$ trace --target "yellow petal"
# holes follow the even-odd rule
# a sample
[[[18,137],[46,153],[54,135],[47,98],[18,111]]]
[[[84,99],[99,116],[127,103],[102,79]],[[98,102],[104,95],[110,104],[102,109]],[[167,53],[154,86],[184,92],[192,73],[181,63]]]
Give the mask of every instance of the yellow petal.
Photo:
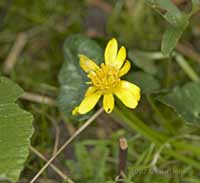
[[[127,74],[131,67],[131,65],[130,61],[126,60],[126,61],[122,68],[120,69],[119,74],[120,77],[126,74]]]
[[[124,46],[122,46],[118,52],[116,60],[116,64],[115,62],[117,69],[120,69],[124,62],[126,58],[126,50]]]
[[[133,96],[133,93],[130,92],[123,89],[121,89],[116,92],[115,93],[116,96],[121,100],[124,105],[128,107],[133,109],[137,107],[136,106],[138,105],[137,99],[136,101],[134,94]]]
[[[120,86],[121,88],[130,92],[134,95],[136,101],[139,101],[140,99],[140,88],[136,85],[127,81],[123,80],[120,81]]]
[[[90,95],[96,91],[96,87],[90,86],[87,90],[85,94],[85,96],[89,96]]]
[[[117,40],[114,38],[110,40],[107,45],[105,51],[104,55],[105,59],[105,64],[108,65],[112,65],[114,66],[116,59],[118,48]]]
[[[97,70],[99,68],[97,64],[86,56],[84,55],[79,54],[81,55],[79,55],[80,61],[79,62],[80,66],[84,71],[88,73],[88,72]]]
[[[88,112],[94,108],[101,96],[101,93],[99,92],[95,92],[97,93],[94,93],[84,98],[80,105],[79,105],[78,109],[78,113],[80,114],[84,114]]]
[[[111,113],[113,111],[114,107],[114,98],[113,94],[105,94],[103,100],[103,107],[107,113]]]
[[[72,114],[73,115],[77,115],[78,113],[78,106],[77,106],[73,109]]]

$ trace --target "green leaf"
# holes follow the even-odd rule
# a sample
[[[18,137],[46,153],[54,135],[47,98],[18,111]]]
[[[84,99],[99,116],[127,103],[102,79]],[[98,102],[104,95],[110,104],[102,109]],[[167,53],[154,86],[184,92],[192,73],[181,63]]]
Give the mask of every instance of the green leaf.
[[[165,13],[161,14],[171,25],[176,27],[182,25],[183,23],[182,14],[180,10],[173,4],[171,0],[147,0],[147,2],[151,4],[153,8],[160,8],[166,11]]]
[[[178,27],[174,27],[172,26],[168,28],[164,34],[161,46],[161,50],[164,55],[168,56],[173,50],[175,48],[178,41],[180,39],[188,24],[188,21],[184,26]]]
[[[32,121],[32,115],[29,113],[19,108],[19,107],[15,102],[19,96],[23,94],[23,90],[18,86],[14,83],[6,78],[0,77],[0,135],[0,180],[8,180],[16,182],[19,177],[20,173],[23,168],[29,152],[30,138],[33,132]]]
[[[80,104],[80,103],[84,97],[84,94],[88,86],[85,82],[87,82],[88,81],[86,75],[82,70],[79,65],[79,60],[78,56],[79,54],[83,54],[90,58],[98,64],[102,63],[103,61],[103,51],[99,45],[94,41],[88,38],[81,35],[73,35],[69,37],[65,40],[64,48],[65,60],[60,72],[59,77],[60,89],[60,93],[58,99],[58,103],[60,108],[68,117],[72,119],[83,120],[87,118],[92,114],[90,113],[87,115],[81,116],[77,116],[75,117],[71,115],[73,108]]]
[[[133,83],[137,85],[141,88],[142,93],[147,94],[153,93],[160,89],[160,84],[158,80],[156,78],[149,74],[144,72],[138,71],[139,72],[135,72],[128,74],[126,78]]]
[[[179,10],[174,4],[171,0],[147,0],[152,6],[154,8],[160,8],[166,11],[166,12],[161,13],[159,9],[158,12],[164,17],[166,21],[170,23],[171,26],[165,31],[162,42],[161,49],[162,53],[167,56],[172,52],[176,45],[178,41],[181,37],[182,35],[189,23],[189,16]],[[198,0],[194,0],[195,2]]]
[[[191,82],[180,88],[175,88],[175,90],[165,96],[159,97],[158,100],[167,105],[173,108],[181,117],[185,122],[189,124],[200,125],[200,83],[198,82]]]
[[[136,51],[130,51],[129,50],[128,55],[132,62],[134,64],[141,69],[150,74],[156,75],[158,71],[158,70],[155,64],[155,60],[157,59],[161,59],[165,58],[159,53],[151,52],[153,53],[149,52],[138,51],[134,50]]]

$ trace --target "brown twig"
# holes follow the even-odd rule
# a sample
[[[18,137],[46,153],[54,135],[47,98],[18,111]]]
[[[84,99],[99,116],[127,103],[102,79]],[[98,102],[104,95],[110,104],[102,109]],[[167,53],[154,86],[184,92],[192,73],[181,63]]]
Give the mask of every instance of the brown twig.
[[[50,158],[50,159],[33,178],[30,182],[30,183],[34,183],[39,177],[46,169],[56,158],[73,140],[83,131],[100,115],[103,111],[103,108],[100,109],[90,118],[73,134],[61,147],[56,153],[55,155]]]
[[[56,102],[51,98],[46,96],[42,96],[37,94],[26,92],[19,98],[24,99],[32,102],[41,103],[39,104],[44,104],[52,106],[55,106],[56,104]]]
[[[117,178],[117,183],[126,183],[121,179],[125,177],[126,173],[126,164],[127,160],[128,146],[126,138],[120,138],[119,141],[119,176]]]
[[[52,154],[52,156],[57,152],[59,144],[60,138],[60,129],[58,123],[54,118],[47,114],[47,117],[51,122],[54,127],[55,131],[55,139],[54,146]]]
[[[76,183],[73,181],[59,169],[53,164],[48,165],[63,179],[68,181],[70,183]],[[31,146],[30,145],[30,149],[33,153],[46,162],[48,161],[38,150]]]
[[[56,132],[55,137],[55,141],[52,155],[55,155],[59,147],[59,143],[60,131],[59,126],[55,124],[55,130]]]
[[[75,128],[69,120],[67,116],[63,114],[61,116],[63,122],[64,120],[64,123],[68,132],[70,136],[74,134],[76,130]]]
[[[187,45],[182,43],[178,43],[176,47],[177,51],[181,53],[183,55],[199,63],[200,65],[200,53],[196,52],[192,47],[188,46]]]
[[[12,70],[15,65],[20,54],[27,42],[27,39],[28,37],[26,33],[19,33],[13,46],[4,63],[4,70],[5,74],[9,74]]]
[[[31,29],[24,32],[18,33],[18,36],[17,34],[16,39],[6,59],[5,58],[4,66],[3,70],[5,74],[9,75],[11,71],[12,71],[15,66],[17,62],[18,58],[23,50],[29,39],[30,39],[34,36],[40,32],[44,29],[42,26],[36,26],[38,27],[31,28]]]

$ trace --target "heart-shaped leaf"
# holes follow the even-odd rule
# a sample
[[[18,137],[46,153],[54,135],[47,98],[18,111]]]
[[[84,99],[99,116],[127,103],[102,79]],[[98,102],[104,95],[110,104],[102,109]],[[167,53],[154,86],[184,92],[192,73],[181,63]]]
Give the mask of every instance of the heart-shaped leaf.
[[[84,98],[84,94],[88,85],[85,83],[88,81],[86,75],[82,70],[79,65],[79,60],[78,56],[79,54],[83,54],[85,55],[94,61],[98,64],[99,64],[104,61],[103,60],[103,51],[99,45],[94,41],[88,38],[81,35],[73,35],[69,37],[65,40],[64,48],[65,60],[60,72],[59,76],[60,88],[60,93],[58,99],[59,106],[60,108],[69,118],[83,120],[87,118],[92,114],[90,112],[88,115],[72,117],[72,112],[73,108],[80,104],[81,100]]]

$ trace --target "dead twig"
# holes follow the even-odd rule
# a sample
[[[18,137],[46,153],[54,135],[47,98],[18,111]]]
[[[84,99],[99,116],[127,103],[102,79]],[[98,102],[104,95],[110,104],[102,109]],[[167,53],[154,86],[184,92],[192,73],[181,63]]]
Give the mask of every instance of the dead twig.
[[[56,132],[55,139],[55,141],[52,155],[55,155],[57,151],[59,146],[59,142],[60,130],[57,124],[55,127]]]
[[[56,158],[73,140],[83,131],[100,115],[103,111],[103,108],[100,109],[90,118],[73,134],[61,147],[56,153],[55,155],[50,158],[50,159],[41,169],[33,178],[30,182],[30,183],[34,183],[39,177],[46,169]]]
[[[53,164],[48,165],[63,179],[68,181],[70,183],[76,183],[73,181],[59,169]],[[33,153],[46,162],[49,161],[44,157],[46,156],[44,156],[36,149],[34,147],[30,146],[30,149]]]
[[[36,94],[27,92],[26,92],[19,98],[23,99],[33,102],[43,104],[49,105],[51,106],[55,106],[56,104],[55,100],[49,97]]]
[[[27,34],[25,33],[19,33],[13,46],[4,63],[4,67],[3,69],[5,74],[9,74],[12,70],[16,63],[19,56],[21,52],[24,48],[27,42],[28,38]]]
[[[57,152],[59,144],[60,134],[60,129],[58,123],[53,117],[48,114],[46,115],[49,120],[50,120],[52,124],[55,128],[55,139],[54,146],[52,154],[53,155]]]
[[[70,136],[74,134],[76,130],[74,126],[73,127],[72,123],[70,123],[69,119],[67,117],[67,115],[66,117],[63,113],[62,116],[62,120],[63,120],[66,127],[68,131]]]
[[[119,141],[119,176],[117,178],[117,183],[126,183],[122,180],[126,175],[126,166],[127,160],[128,146],[126,138],[120,138]]]
[[[37,34],[41,32],[44,28],[43,26],[38,26],[24,32],[18,33],[18,36],[17,34],[16,39],[6,59],[5,60],[3,70],[5,74],[9,75],[11,71],[12,71],[15,66],[20,55],[28,41],[30,39]]]

